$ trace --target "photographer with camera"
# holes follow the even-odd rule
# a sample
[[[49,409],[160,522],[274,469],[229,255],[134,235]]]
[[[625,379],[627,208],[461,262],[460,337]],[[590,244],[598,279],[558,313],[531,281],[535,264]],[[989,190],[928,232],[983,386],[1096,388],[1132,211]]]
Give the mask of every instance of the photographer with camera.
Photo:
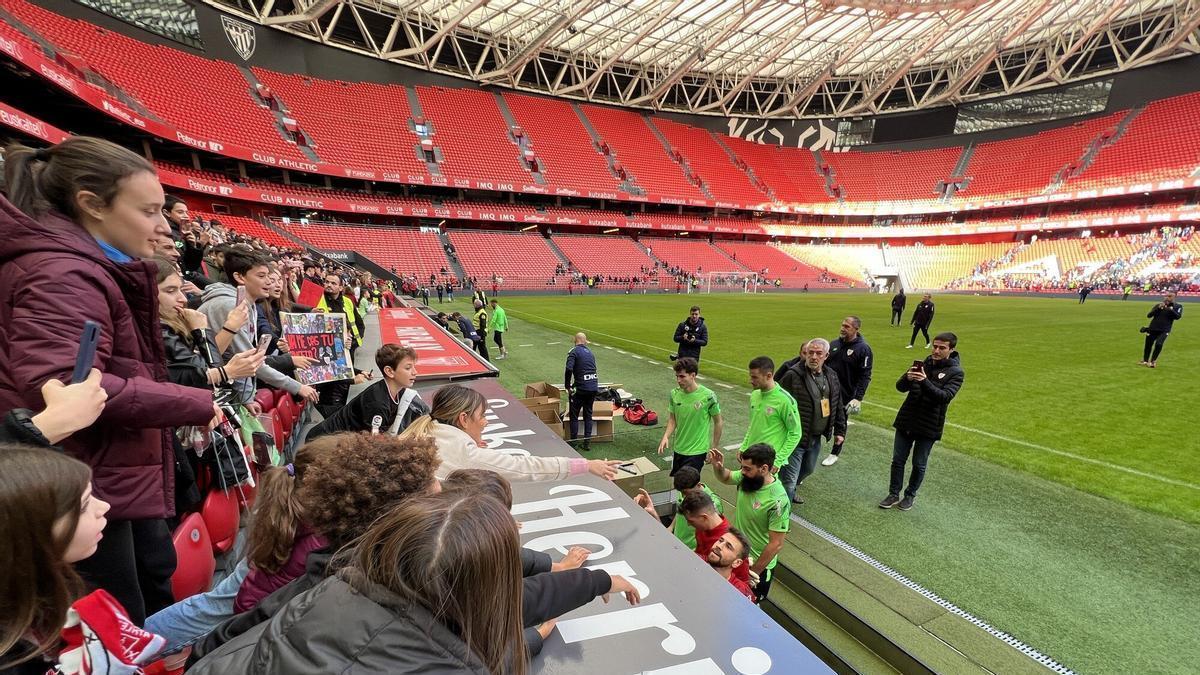
[[[678,344],[678,352],[669,357],[673,361],[679,358],[689,357],[695,359],[699,364],[701,348],[708,344],[708,332],[705,320],[701,317],[699,305],[695,305],[690,308],[689,317],[678,324],[672,340]]]
[[[1174,322],[1182,317],[1183,306],[1175,301],[1176,293],[1172,291],[1165,294],[1163,301],[1155,305],[1147,315],[1151,321],[1149,325],[1141,328],[1139,331],[1146,334],[1144,345],[1143,358],[1140,364],[1156,369],[1156,363],[1165,342],[1170,333]]]

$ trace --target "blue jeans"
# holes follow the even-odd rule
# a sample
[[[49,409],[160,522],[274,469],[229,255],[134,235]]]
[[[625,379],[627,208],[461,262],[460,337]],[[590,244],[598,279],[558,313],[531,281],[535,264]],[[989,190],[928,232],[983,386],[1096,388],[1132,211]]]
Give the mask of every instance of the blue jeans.
[[[144,627],[147,631],[163,636],[167,642],[162,654],[176,653],[200,640],[219,624],[235,614],[233,607],[238,590],[249,572],[248,561],[243,557],[232,572],[207,592],[192,596],[176,603],[149,617]]]
[[[818,435],[809,441],[808,445],[798,445],[790,456],[788,462],[780,468],[779,478],[782,482],[790,500],[795,501],[796,485],[813,473],[822,448],[822,437]]]
[[[899,496],[903,486],[905,466],[911,452],[912,455],[912,470],[908,485],[904,491],[904,495],[911,498],[915,496],[923,481],[933,445],[936,441],[932,439],[914,437],[900,430],[896,430],[894,440],[894,447],[890,478],[889,495]]]

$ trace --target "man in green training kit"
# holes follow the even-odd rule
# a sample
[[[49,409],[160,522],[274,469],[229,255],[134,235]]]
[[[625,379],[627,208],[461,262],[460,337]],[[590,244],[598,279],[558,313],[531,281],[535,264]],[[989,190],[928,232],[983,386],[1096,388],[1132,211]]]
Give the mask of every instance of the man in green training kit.
[[[774,380],[774,363],[768,356],[758,356],[749,363],[749,378],[753,390],[750,396],[750,415],[749,426],[739,450],[739,454],[754,444],[766,444],[775,450],[774,472],[787,464],[802,435],[802,427],[796,401],[786,390],[778,386]]]
[[[682,466],[692,466],[698,471],[702,470],[708,451],[719,447],[723,425],[719,404],[713,391],[697,383],[698,362],[692,357],[680,357],[673,365],[678,386],[670,393],[669,414],[666,429],[657,450],[660,455],[670,446],[673,451],[673,462],[670,475],[674,476]]]
[[[762,442],[748,447],[740,453],[740,469],[732,472],[725,468],[723,453],[719,448],[710,452],[709,459],[718,480],[737,487],[736,509],[734,526],[743,532],[750,541],[752,562],[749,570],[751,585],[757,602],[761,602],[768,594],[778,556],[790,527],[791,504],[783,485],[774,475],[773,467],[778,466],[775,450]]]
[[[494,298],[490,300],[491,312],[491,328],[493,332],[493,338],[495,343],[500,350],[500,353],[497,358],[502,359],[507,357],[508,353],[503,341],[504,334],[507,330],[507,318],[505,310],[499,306],[498,301]]]

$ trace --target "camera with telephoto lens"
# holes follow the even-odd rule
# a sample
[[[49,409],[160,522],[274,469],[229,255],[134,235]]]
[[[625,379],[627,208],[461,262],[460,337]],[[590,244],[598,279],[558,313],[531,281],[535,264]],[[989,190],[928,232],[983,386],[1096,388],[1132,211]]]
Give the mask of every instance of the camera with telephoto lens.
[[[1150,331],[1150,330],[1148,326],[1143,326],[1139,328],[1139,332],[1142,333],[1147,333],[1147,335]]]

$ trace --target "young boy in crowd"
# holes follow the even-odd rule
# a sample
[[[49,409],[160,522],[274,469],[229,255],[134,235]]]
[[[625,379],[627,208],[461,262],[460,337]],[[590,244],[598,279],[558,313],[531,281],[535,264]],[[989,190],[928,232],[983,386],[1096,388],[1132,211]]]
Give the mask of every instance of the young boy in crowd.
[[[232,340],[227,350],[227,356],[254,348],[259,338],[256,334],[258,301],[268,298],[272,285],[270,281],[270,260],[262,255],[240,249],[230,249],[224,253],[224,273],[231,283],[213,283],[205,288],[199,310],[207,316],[208,324],[214,332],[221,331],[232,335]],[[287,391],[315,402],[319,396],[313,386],[305,385],[264,363],[255,374],[266,386]],[[237,402],[246,405],[252,404],[256,389],[255,378],[245,378],[232,383],[239,395]],[[232,330],[225,325],[228,315],[240,302],[247,303],[249,318],[239,330]],[[239,302],[239,289],[245,289]]]
[[[403,431],[412,420],[429,412],[429,408],[413,388],[417,374],[417,354],[413,348],[391,343],[382,345],[376,352],[375,362],[382,375],[382,379],[369,386],[351,401],[309,431],[306,441],[328,434],[348,431],[397,434]]]

